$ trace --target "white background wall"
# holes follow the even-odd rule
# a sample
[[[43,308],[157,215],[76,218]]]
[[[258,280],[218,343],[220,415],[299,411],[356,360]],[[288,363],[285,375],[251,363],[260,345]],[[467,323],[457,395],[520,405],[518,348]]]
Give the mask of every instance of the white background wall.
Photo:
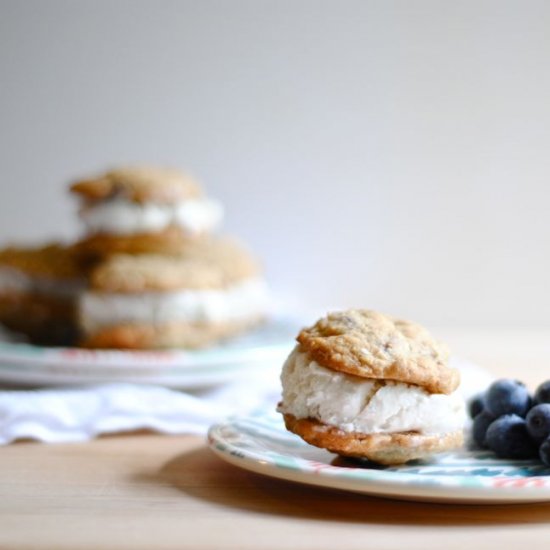
[[[310,0],[82,1],[0,1],[0,237],[3,241],[43,239],[53,234],[68,237],[77,233],[73,203],[64,193],[68,180],[117,164],[137,161],[188,167],[227,208],[227,229],[245,238],[264,258],[272,283],[280,293],[314,307],[368,306],[433,324],[462,325],[548,325],[550,312],[550,3],[545,1]]]

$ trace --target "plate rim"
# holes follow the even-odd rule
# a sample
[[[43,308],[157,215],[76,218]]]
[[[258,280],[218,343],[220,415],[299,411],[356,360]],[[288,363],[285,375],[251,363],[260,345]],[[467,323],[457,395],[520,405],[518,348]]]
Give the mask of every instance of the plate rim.
[[[349,472],[349,468],[327,464],[301,457],[293,457],[296,464],[288,463],[282,465],[275,462],[272,455],[266,454],[236,445],[226,439],[223,434],[224,429],[236,429],[235,424],[240,421],[252,419],[257,420],[268,414],[267,419],[273,416],[273,411],[264,411],[252,415],[233,417],[211,426],[208,432],[208,442],[211,449],[222,459],[238,467],[274,478],[315,486],[341,490],[370,495],[407,500],[475,504],[490,504],[550,502],[550,475],[530,477],[495,476],[491,477],[470,475],[428,475],[421,476],[413,473],[357,468],[363,475],[356,476],[347,474],[342,476],[342,471]],[[539,480],[544,477],[544,484],[530,483],[530,480]],[[493,483],[499,479],[503,483],[497,486]],[[308,445],[296,436],[295,436],[301,444]],[[311,464],[311,468],[302,468],[306,464]],[[289,438],[292,434],[285,432]],[[368,471],[369,476],[363,474]]]
[[[121,363],[125,360],[130,363],[139,359],[141,364],[152,362],[162,365],[169,365],[176,364],[183,366],[188,360],[207,366],[218,364],[222,355],[224,359],[254,361],[287,345],[282,343],[262,345],[257,344],[246,349],[230,348],[213,348],[201,350],[187,350],[165,349],[153,350],[92,349],[73,347],[57,347],[39,346],[34,344],[2,341],[0,345],[0,367],[4,363],[11,362],[23,365],[34,365],[38,364],[46,366],[60,359],[64,362],[70,361],[74,364],[98,366],[105,363],[100,358],[107,359],[113,362]]]
[[[197,389],[216,386],[228,382],[253,370],[260,368],[264,370],[270,368],[276,363],[278,368],[291,349],[297,321],[290,315],[273,315],[266,323],[223,344],[196,350],[173,349],[145,350],[91,349],[72,347],[52,347],[35,345],[31,343],[0,340],[0,383],[24,387],[51,386],[72,386],[86,384],[133,383],[160,385],[177,389]]]

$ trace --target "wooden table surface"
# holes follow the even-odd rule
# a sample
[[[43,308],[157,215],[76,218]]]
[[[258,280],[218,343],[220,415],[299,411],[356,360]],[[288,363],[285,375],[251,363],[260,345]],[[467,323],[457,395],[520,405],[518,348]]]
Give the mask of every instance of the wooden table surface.
[[[47,445],[25,442],[0,448],[0,548],[73,549],[87,548],[208,549],[383,549],[526,548],[548,548],[550,544],[550,504],[479,506],[431,504],[395,501],[293,484],[249,473],[223,462],[206,447],[202,437],[135,434],[102,438],[90,443]],[[488,366],[497,374],[519,376],[532,384],[550,376],[550,331],[441,331],[457,352]]]

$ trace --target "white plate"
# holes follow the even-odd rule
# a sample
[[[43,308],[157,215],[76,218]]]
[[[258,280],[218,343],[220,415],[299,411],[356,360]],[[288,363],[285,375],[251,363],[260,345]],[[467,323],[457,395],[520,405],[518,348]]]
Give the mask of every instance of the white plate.
[[[292,348],[298,328],[296,321],[280,318],[271,321],[255,331],[214,348],[193,351],[173,350],[144,351],[92,350],[77,348],[49,348],[5,341],[0,341],[0,383],[16,385],[33,386],[67,385],[97,383],[126,382],[158,384],[175,388],[188,389],[215,385],[229,381],[252,369],[280,366]]]
[[[276,478],[318,486],[406,500],[415,500],[488,504],[550,501],[550,470],[537,461],[520,461],[500,460],[488,451],[461,451],[442,455],[429,461],[417,461],[398,467],[384,467],[342,459],[324,450],[308,445],[298,437],[286,431],[281,416],[275,413],[265,413],[235,419],[213,426],[209,432],[209,442],[212,449],[223,459],[239,467]]]

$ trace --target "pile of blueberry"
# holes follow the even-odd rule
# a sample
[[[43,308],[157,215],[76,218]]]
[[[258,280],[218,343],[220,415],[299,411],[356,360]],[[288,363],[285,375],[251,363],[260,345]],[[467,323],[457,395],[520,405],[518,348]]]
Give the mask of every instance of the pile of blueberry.
[[[469,405],[469,412],[473,420],[473,438],[480,447],[489,449],[502,458],[522,459],[539,458],[545,465],[550,466],[550,379],[540,385],[532,397],[524,384],[516,380],[508,379],[500,379],[491,384],[486,392],[474,398]]]

